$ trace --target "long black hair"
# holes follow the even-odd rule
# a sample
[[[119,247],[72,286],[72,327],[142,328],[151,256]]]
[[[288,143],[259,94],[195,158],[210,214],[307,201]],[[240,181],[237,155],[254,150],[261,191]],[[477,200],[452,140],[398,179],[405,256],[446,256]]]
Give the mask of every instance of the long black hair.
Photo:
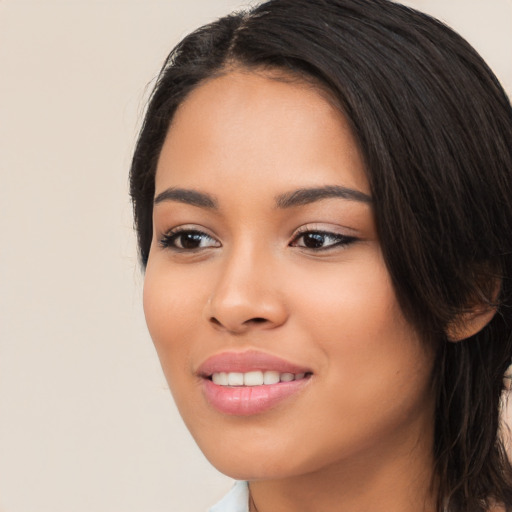
[[[156,164],[170,123],[178,106],[196,86],[231,69],[281,70],[284,74],[314,83],[328,93],[350,124],[364,159],[371,192],[380,243],[402,310],[437,353],[433,382],[436,399],[435,438],[436,484],[439,512],[484,512],[495,502],[512,511],[512,470],[500,439],[500,404],[504,393],[502,379],[512,354],[512,110],[508,99],[493,73],[470,45],[445,25],[422,13],[387,0],[270,0],[249,11],[231,14],[188,35],[168,56],[153,91],[135,150],[130,175],[131,194],[142,264],[146,266],[152,238],[152,211]],[[448,342],[447,330],[480,304],[496,309],[496,315],[482,331],[458,343]]]

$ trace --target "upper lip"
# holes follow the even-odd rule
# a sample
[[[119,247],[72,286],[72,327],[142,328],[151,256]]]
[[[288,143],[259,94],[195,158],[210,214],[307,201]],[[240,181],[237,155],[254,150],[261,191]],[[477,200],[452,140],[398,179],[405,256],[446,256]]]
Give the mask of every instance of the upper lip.
[[[209,377],[214,373],[227,372],[225,373],[236,372],[244,373],[252,371],[276,371],[280,373],[292,373],[296,374],[305,373],[311,373],[311,370],[307,367],[296,364],[276,356],[255,350],[250,350],[243,352],[226,352],[214,355],[206,359],[199,367],[197,371],[198,376]]]

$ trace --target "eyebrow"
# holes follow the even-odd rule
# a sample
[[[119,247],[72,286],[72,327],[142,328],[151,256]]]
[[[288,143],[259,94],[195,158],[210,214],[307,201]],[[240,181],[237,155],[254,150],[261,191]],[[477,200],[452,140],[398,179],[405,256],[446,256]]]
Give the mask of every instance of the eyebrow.
[[[203,208],[212,209],[218,209],[218,204],[216,199],[211,195],[191,189],[173,188],[168,188],[156,196],[154,200],[154,205],[167,201],[175,201]]]
[[[341,186],[322,186],[324,187],[307,188],[303,188],[290,192],[278,195],[275,200],[277,208],[289,208],[309,204],[321,200],[331,198],[339,198],[361,202],[369,204],[373,202],[370,196],[360,191]]]

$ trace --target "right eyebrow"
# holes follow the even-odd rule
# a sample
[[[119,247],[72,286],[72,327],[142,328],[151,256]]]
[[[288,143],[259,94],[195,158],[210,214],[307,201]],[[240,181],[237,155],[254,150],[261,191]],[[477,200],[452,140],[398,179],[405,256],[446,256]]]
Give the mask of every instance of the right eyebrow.
[[[276,206],[279,208],[287,208],[305,205],[328,198],[340,198],[370,204],[372,203],[372,197],[358,190],[336,185],[328,185],[326,186],[307,188],[303,188],[282,194],[276,197]]]
[[[171,187],[158,194],[155,198],[153,204],[155,205],[167,201],[172,201],[179,202],[203,208],[218,210],[218,205],[217,201],[213,196],[196,190]]]

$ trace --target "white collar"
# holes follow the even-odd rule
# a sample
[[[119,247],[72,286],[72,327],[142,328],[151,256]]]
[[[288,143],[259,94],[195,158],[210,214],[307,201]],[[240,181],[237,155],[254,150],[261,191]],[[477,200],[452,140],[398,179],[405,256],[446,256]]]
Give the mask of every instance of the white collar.
[[[237,481],[229,492],[221,501],[211,508],[210,507],[209,512],[249,512],[249,492],[248,483],[244,481]]]

